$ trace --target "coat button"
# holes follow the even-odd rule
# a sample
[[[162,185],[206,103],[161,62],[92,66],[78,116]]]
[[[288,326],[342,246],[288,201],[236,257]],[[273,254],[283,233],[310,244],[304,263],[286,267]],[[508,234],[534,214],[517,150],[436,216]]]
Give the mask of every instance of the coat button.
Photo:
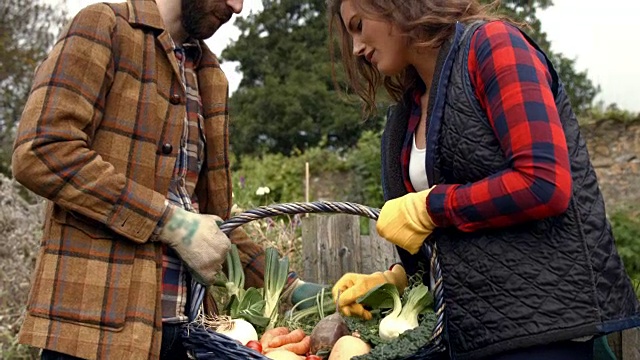
[[[162,153],[166,155],[172,154],[171,153],[173,148],[171,144],[167,143],[166,143],[162,145]]]
[[[181,98],[179,94],[172,94],[170,98],[170,103],[174,105],[177,105],[181,103]]]

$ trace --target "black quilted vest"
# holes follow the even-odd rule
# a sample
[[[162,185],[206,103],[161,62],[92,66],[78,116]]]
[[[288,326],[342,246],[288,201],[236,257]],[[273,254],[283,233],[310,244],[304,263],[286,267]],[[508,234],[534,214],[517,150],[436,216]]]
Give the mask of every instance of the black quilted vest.
[[[546,61],[554,80],[553,91],[568,145],[573,183],[572,197],[567,211],[562,215],[509,227],[465,233],[453,228],[438,229],[426,241],[437,243],[443,276],[445,305],[445,331],[451,357],[455,359],[474,359],[518,348],[594,335],[604,334],[640,325],[640,308],[615,247],[610,225],[606,218],[604,203],[590,159],[567,95],[551,63]],[[459,23],[455,35],[441,50],[430,92],[426,168],[430,184],[463,184],[477,181],[508,168],[508,164],[485,114],[474,94],[468,73],[467,61],[472,34],[482,24],[476,23],[465,27]],[[407,129],[409,94],[403,101],[390,109],[382,141],[382,181],[386,200],[404,195],[407,191],[403,185],[400,154]],[[418,266],[426,260],[423,252],[413,256],[398,248],[402,260],[409,273],[415,272]]]

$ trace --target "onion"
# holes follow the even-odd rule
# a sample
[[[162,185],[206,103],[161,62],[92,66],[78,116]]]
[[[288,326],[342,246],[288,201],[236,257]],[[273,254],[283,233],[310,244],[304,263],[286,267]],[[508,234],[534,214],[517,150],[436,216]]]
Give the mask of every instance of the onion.
[[[215,325],[215,331],[228,337],[240,342],[242,345],[246,345],[249,341],[253,340],[258,341],[258,335],[253,325],[247,321],[241,318],[233,319],[228,316],[219,316],[211,325]]]

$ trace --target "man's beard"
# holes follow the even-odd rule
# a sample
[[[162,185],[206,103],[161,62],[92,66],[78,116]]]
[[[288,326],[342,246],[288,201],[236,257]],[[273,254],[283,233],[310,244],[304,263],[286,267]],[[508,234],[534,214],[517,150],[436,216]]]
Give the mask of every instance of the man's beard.
[[[184,29],[191,38],[198,40],[203,40],[209,38],[217,31],[220,26],[230,20],[233,13],[231,9],[226,4],[224,0],[182,0],[182,24]]]

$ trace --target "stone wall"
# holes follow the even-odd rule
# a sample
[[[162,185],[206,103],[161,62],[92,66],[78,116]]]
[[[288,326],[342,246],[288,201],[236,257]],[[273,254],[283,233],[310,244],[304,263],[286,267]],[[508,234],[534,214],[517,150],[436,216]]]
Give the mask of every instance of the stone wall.
[[[582,132],[586,140],[592,161],[595,168],[607,207],[607,212],[623,207],[640,205],[640,121],[627,122],[614,120],[601,120],[590,124],[582,126]]]

